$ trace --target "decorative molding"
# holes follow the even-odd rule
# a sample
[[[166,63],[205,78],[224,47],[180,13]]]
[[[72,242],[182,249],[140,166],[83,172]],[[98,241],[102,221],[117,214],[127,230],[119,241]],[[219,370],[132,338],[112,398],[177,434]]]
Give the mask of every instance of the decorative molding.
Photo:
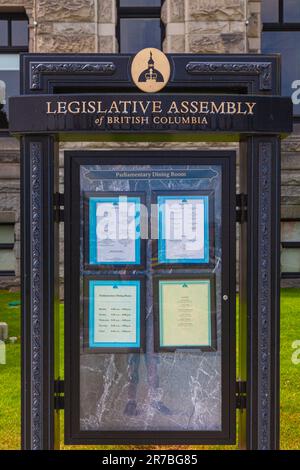
[[[271,190],[272,180],[272,142],[261,142],[259,145],[259,182],[258,227],[258,317],[258,420],[258,449],[262,450],[266,450],[270,449],[271,418],[271,323],[271,302],[272,298],[271,285],[271,280],[272,272],[271,268],[272,248],[271,238],[272,196]]]
[[[196,75],[201,74],[223,73],[242,74],[254,74],[259,76],[259,80],[260,90],[272,90],[272,66],[271,62],[209,62],[193,61],[186,64],[186,69],[187,73]]]
[[[112,62],[66,62],[68,63],[60,62],[30,62],[30,89],[34,90],[38,90],[42,89],[42,85],[41,76],[46,73],[49,74],[55,73],[66,74],[93,74],[102,76],[107,75],[109,76],[114,74],[116,70],[116,65]]]
[[[43,416],[42,409],[42,382],[43,375],[42,352],[42,316],[43,312],[42,293],[42,268],[41,264],[42,234],[42,162],[42,142],[30,142],[30,149],[31,171],[31,220],[26,221],[31,225],[31,325],[31,417],[32,425],[31,448],[35,450],[42,449]]]

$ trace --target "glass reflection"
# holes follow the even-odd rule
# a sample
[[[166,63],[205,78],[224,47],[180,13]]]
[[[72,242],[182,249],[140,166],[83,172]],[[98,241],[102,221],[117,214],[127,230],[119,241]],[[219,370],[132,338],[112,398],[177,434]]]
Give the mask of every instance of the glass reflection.
[[[261,6],[262,23],[277,23],[279,20],[279,11],[278,0],[263,0]]]
[[[285,248],[282,250],[281,257],[281,271],[287,273],[295,273],[300,272],[300,249],[296,248]]]
[[[222,321],[220,297],[221,287],[222,257],[221,235],[222,231],[222,168],[217,165],[123,165],[82,165],[80,169],[81,209],[81,233],[80,238],[81,256],[80,267],[81,285],[90,274],[98,276],[91,266],[87,271],[84,262],[84,235],[86,228],[84,216],[85,193],[98,193],[99,197],[112,193],[118,195],[124,191],[144,195],[148,211],[152,210],[153,198],[159,192],[170,191],[176,195],[177,191],[214,191],[215,236],[214,243],[216,257],[219,261],[214,268],[216,279],[216,350],[210,351],[185,348],[179,348],[174,351],[157,351],[155,347],[155,317],[154,302],[160,302],[154,291],[155,276],[164,272],[157,264],[157,251],[151,241],[147,239],[146,259],[144,267],[140,272],[145,282],[145,307],[140,311],[144,316],[146,333],[144,352],[102,353],[98,350],[87,351],[84,347],[84,337],[89,334],[89,324],[85,320],[84,302],[90,298],[85,289],[81,289],[81,324],[80,331],[81,343],[80,366],[80,428],[84,431],[110,431],[129,430],[220,431],[222,427],[222,344],[221,336]],[[131,269],[119,271],[118,276],[109,265],[101,275],[101,280],[112,277],[121,283],[127,276],[137,280],[137,272]],[[191,271],[182,266],[177,272],[183,277]],[[125,176],[120,178],[120,172],[126,172]],[[169,274],[175,274],[170,267]]]
[[[2,54],[0,57],[0,130],[7,129],[8,127],[8,96],[19,95],[19,56],[16,54]]]
[[[284,22],[293,23],[300,22],[300,1],[298,0],[285,0],[284,3]]]
[[[284,242],[300,242],[300,221],[285,221],[281,223],[281,240]]]
[[[28,22],[25,20],[13,20],[11,23],[12,45],[13,46],[27,46],[28,44]]]
[[[161,5],[161,0],[120,0],[120,7],[160,7]]]
[[[8,46],[8,22],[5,20],[0,20],[0,46]]]
[[[297,104],[296,95],[293,95],[294,91],[299,97],[300,93],[296,91],[298,87],[294,83],[294,87],[292,87],[293,82],[300,79],[300,60],[298,51],[295,45],[300,42],[300,32],[292,32],[281,31],[277,32],[264,32],[262,35],[262,51],[265,53],[281,53],[282,69],[282,94],[285,96],[293,96],[294,108],[294,113],[300,114],[300,104]]]
[[[120,18],[120,53],[135,53],[144,48],[149,47],[155,47],[159,49],[161,48],[161,26],[159,18]]]
[[[14,251],[10,249],[1,249],[0,252],[0,261],[1,271],[15,271],[15,258]]]

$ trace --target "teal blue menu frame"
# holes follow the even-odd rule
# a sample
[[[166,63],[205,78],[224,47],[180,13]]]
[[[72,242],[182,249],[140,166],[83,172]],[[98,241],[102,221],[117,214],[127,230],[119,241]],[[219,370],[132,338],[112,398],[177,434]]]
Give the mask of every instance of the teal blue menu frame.
[[[121,349],[120,353],[126,350],[140,350],[142,346],[141,323],[141,299],[142,293],[141,280],[133,280],[125,279],[127,280],[109,279],[96,279],[87,277],[85,280],[85,297],[88,301],[86,303],[87,312],[85,312],[85,319],[87,319],[87,324],[85,325],[85,329],[88,333],[85,340],[85,345],[95,353],[95,349],[100,349],[104,352]],[[97,342],[94,340],[95,326],[95,307],[94,303],[95,295],[95,286],[113,286],[116,290],[120,286],[134,286],[136,289],[136,342]]]
[[[89,216],[88,231],[89,229],[88,238],[88,265],[102,265],[106,266],[113,265],[141,265],[141,228],[140,230],[141,222],[141,201],[140,197],[135,197],[125,195],[121,193],[116,196],[92,196],[88,197],[88,212]],[[135,203],[135,229],[136,227],[135,236],[136,234],[135,243],[135,260],[117,261],[113,260],[111,261],[98,261],[97,256],[97,244],[96,229],[97,223],[96,216],[97,204],[106,203],[119,204],[121,198],[127,198],[127,201]]]
[[[175,195],[158,195],[157,199],[158,207],[158,264],[208,264],[210,257],[210,241],[209,218],[209,195],[190,195],[187,193],[186,195],[173,193]],[[181,258],[177,259],[173,258],[167,258],[166,251],[165,222],[165,204],[167,200],[171,200],[180,199],[204,200],[204,253],[203,257],[193,258]]]

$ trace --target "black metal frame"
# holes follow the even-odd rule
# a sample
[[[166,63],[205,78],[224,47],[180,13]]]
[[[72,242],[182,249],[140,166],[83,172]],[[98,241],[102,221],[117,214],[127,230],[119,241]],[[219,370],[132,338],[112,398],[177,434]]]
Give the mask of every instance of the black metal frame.
[[[58,187],[58,146],[52,137],[30,136],[21,138],[21,225],[22,229],[21,244],[21,270],[22,274],[21,293],[21,336],[22,340],[21,369],[21,381],[22,385],[21,406],[22,419],[21,423],[22,449],[51,449],[59,447],[59,412],[55,410],[55,381],[59,379],[59,296],[58,257],[59,253],[58,224],[54,217],[54,195]]]
[[[65,443],[70,444],[175,444],[181,443],[208,444],[233,444],[235,440],[235,375],[236,371],[235,350],[235,329],[236,325],[235,314],[235,260],[235,230],[235,151],[169,151],[164,151],[69,151],[65,152],[65,248],[65,273],[68,273],[65,280],[65,349],[66,353],[65,358]],[[182,164],[183,158],[187,164],[222,165],[222,186],[227,193],[224,197],[222,219],[222,292],[230,301],[222,300],[222,336],[222,423],[223,427],[222,431],[125,431],[80,431],[79,415],[80,407],[79,385],[80,381],[79,367],[80,349],[79,341],[80,333],[79,307],[80,303],[79,271],[80,247],[78,241],[80,237],[80,195],[79,186],[80,165],[111,164],[109,165],[123,164],[127,165],[159,164],[163,155],[165,164]]]
[[[296,23],[289,22],[285,23],[284,20],[284,1],[286,0],[278,0],[278,22],[264,22],[263,25],[263,31],[300,31],[300,22],[296,22]]]
[[[12,243],[0,243],[0,250],[3,249],[12,249],[14,248],[14,244]]]
[[[239,379],[244,382],[247,396],[245,409],[238,410],[240,448],[255,449],[279,449],[279,358],[280,238],[280,136],[267,134],[252,135],[250,130],[249,136],[235,136],[235,140],[240,139],[240,189],[248,206],[241,224],[240,263],[240,318]],[[57,327],[58,323],[58,266],[57,262],[58,242],[57,194],[58,188],[58,154],[55,135],[39,135],[29,134],[21,137],[22,198],[22,445],[23,449],[51,449],[59,446],[58,414],[55,410],[55,381],[59,379]],[[188,86],[192,91],[221,93],[226,90],[235,93],[268,95],[280,95],[280,59],[278,55],[256,55],[252,54],[214,55],[170,54],[169,59],[173,65],[173,74],[165,90],[168,94],[178,90],[185,92]],[[130,76],[131,55],[71,54],[24,54],[21,60],[21,93],[25,95],[46,94],[79,87],[77,91],[112,90],[121,89],[131,93],[136,91]],[[115,68],[114,75],[108,74],[99,65],[109,61]],[[222,137],[218,134],[213,138],[220,141]],[[72,389],[78,387],[79,383],[72,383]],[[66,375],[66,388],[70,386]]]
[[[285,248],[300,248],[300,242],[292,241],[288,242],[284,242],[284,240],[282,243],[282,247]]]
[[[0,12],[0,20],[7,20],[8,22],[8,45],[6,46],[0,46],[0,54],[5,53],[15,53],[26,52],[28,49],[28,45],[26,46],[12,46],[12,40],[11,21],[16,20],[27,20],[27,21],[29,25],[29,21],[27,16],[25,12],[16,12],[10,13]],[[28,40],[29,38],[29,31],[28,33]]]
[[[243,193],[247,194],[247,220],[241,225],[240,252],[240,380],[246,381],[247,397],[246,411],[242,411],[239,416],[241,435],[241,448],[262,449],[279,449],[279,410],[280,390],[279,386],[280,304],[280,138],[264,137],[250,137],[241,144],[240,188]]]
[[[163,195],[183,196],[196,195],[202,196],[203,195],[209,196],[209,234],[210,240],[214,240],[214,235],[215,231],[214,224],[214,191],[196,190],[184,191],[153,191],[153,195],[152,200],[153,204],[157,204],[157,200],[158,196]],[[152,242],[154,255],[157,255],[157,261],[156,268],[165,269],[171,268],[176,269],[195,268],[195,264],[191,263],[158,263],[158,239],[153,239]],[[201,263],[197,264],[203,269],[208,268],[213,268],[215,261],[215,245],[210,243],[209,248],[209,263]],[[159,235],[159,229],[160,228],[156,227],[157,234]]]
[[[54,94],[71,93],[73,89],[78,94],[99,91],[103,93],[114,91],[139,93],[132,81],[130,75],[130,64],[133,58],[131,54],[79,54],[58,55],[37,53],[39,54],[21,54],[21,70],[28,70],[27,74],[21,73],[21,94]],[[233,54],[229,56],[221,54],[208,55],[182,54],[169,54],[168,56],[172,65],[173,73],[167,85],[164,89],[164,93],[186,92],[187,87],[194,92],[203,93],[228,93],[274,95],[279,95],[277,76],[280,72],[280,61],[278,55],[271,54],[267,55],[257,54]],[[103,64],[110,64],[106,69]]]
[[[129,265],[125,263],[119,264],[110,263],[109,264],[93,264],[89,262],[89,243],[90,239],[89,234],[89,197],[103,197],[112,196],[116,197],[121,196],[135,196],[140,198],[141,204],[145,204],[145,195],[139,192],[120,191],[115,193],[109,192],[84,192],[84,210],[85,230],[83,235],[84,237],[84,261],[85,269],[90,270],[97,270],[101,271],[110,269],[111,270],[115,269],[116,270],[125,269],[129,267],[138,270],[144,269],[145,265],[146,253],[146,240],[141,237],[140,242],[140,264],[131,264]]]
[[[174,352],[181,349],[186,350],[195,350],[209,352],[217,351],[217,341],[216,308],[216,287],[215,274],[211,272],[207,273],[184,273],[180,274],[177,272],[173,274],[158,274],[154,275],[153,301],[155,333],[154,340],[154,348],[156,352]],[[191,346],[162,346],[160,343],[160,321],[159,298],[159,282],[162,280],[181,280],[182,282],[190,280],[209,280],[211,289],[210,294],[211,309],[210,316],[211,338],[211,344],[203,346],[199,345]],[[227,404],[222,401],[222,415],[224,421],[224,414],[228,411]],[[222,311],[222,316],[223,320],[227,316],[224,312],[225,308]],[[222,355],[226,356],[226,352],[222,351]],[[223,331],[222,332],[222,342],[224,338]],[[222,389],[224,384],[222,379]],[[231,319],[233,316],[231,313]]]
[[[161,35],[161,49],[162,47],[163,41],[165,37],[165,26],[161,19],[161,10],[164,0],[162,0],[160,7],[146,7],[148,6],[140,7],[120,7],[120,0],[117,0],[117,18],[116,35],[119,47],[119,49],[121,48],[120,25],[120,19],[125,18],[134,18],[138,19],[147,18],[155,18],[160,19]]]

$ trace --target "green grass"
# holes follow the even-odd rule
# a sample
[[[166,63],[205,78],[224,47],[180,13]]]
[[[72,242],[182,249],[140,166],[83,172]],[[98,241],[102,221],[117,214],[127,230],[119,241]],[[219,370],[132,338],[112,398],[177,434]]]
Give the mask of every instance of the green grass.
[[[20,307],[9,308],[8,303],[19,299],[19,295],[10,293],[5,291],[0,291],[0,322],[5,322],[8,324],[10,337],[14,336],[18,337],[17,343],[12,344],[8,342],[6,346],[6,365],[0,365],[0,449],[16,449],[20,447],[20,359],[21,355],[20,340]]]
[[[300,449],[300,365],[293,364],[291,358],[294,351],[291,344],[296,340],[300,340],[300,289],[283,289],[281,300],[281,449]],[[0,320],[9,323],[9,335],[18,337],[17,343],[12,344],[8,342],[6,346],[7,365],[0,365],[0,449],[20,449],[20,311],[20,307],[9,308],[8,303],[19,299],[19,294],[0,291]],[[61,350],[63,353],[63,309],[61,305]],[[117,447],[113,446],[106,447],[94,446],[89,448],[101,449]],[[62,449],[79,448],[66,446],[62,444]],[[61,428],[63,432],[63,419]],[[157,446],[147,448],[159,448]],[[185,449],[184,445],[179,448]],[[146,448],[145,445],[139,448]]]
[[[300,339],[300,290],[296,289],[283,289],[281,299],[281,352],[280,356],[281,362],[281,374],[280,378],[281,382],[281,392],[280,396],[281,402],[281,449],[295,449],[300,450],[300,364],[296,365],[292,363],[291,356],[295,350],[291,347],[293,342]]]

